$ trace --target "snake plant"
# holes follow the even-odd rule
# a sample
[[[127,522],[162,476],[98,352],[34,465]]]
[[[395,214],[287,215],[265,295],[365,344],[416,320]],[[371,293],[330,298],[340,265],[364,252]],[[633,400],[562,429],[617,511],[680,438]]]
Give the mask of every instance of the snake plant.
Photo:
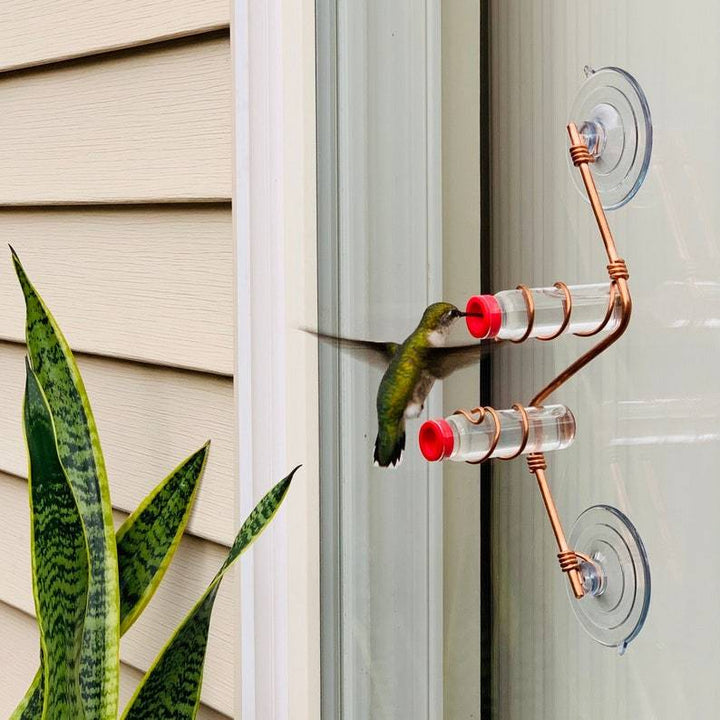
[[[115,533],[113,525],[109,486],[98,433],[82,378],[69,346],[53,316],[27,276],[14,250],[13,262],[25,298],[27,355],[23,421],[29,461],[28,480],[31,520],[33,588],[40,639],[40,668],[10,720],[116,720],[118,716],[119,639],[140,615],[160,583],[185,530],[209,452],[209,441],[166,476]],[[144,676],[121,718],[129,720],[190,719],[197,715],[212,608],[224,574],[270,522],[287,493],[296,468],[267,493],[242,526],[227,557],[208,588],[181,623]]]

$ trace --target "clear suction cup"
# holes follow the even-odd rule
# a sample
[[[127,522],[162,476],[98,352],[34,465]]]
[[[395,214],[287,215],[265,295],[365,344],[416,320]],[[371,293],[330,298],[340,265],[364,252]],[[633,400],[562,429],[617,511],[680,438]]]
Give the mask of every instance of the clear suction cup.
[[[652,148],[652,123],[649,107],[644,93],[635,79],[628,73],[618,68],[608,67],[596,71],[586,66],[585,71],[587,79],[580,89],[571,110],[570,119],[578,128],[595,160],[592,171],[605,210],[617,209],[631,200],[640,188],[648,171]],[[579,191],[585,197],[585,189],[578,172],[573,167],[572,176]]]
[[[592,562],[581,562],[581,571],[586,595],[578,601],[568,586],[570,600],[577,618],[588,633],[598,642],[609,647],[616,647],[622,655],[631,641],[635,638],[643,627],[648,611],[651,587],[648,559],[641,539],[632,523],[621,511],[609,506],[597,505],[587,509],[577,519],[570,535],[570,545],[577,553],[587,556]]]

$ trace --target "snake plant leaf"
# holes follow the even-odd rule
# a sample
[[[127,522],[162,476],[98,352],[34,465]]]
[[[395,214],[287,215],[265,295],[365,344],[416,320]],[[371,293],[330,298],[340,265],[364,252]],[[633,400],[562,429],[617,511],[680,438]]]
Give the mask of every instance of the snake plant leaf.
[[[88,547],[89,569],[88,605],[84,625],[80,664],[83,703],[86,715],[94,720],[115,720],[117,716],[119,668],[119,618],[120,608],[117,554],[106,470],[95,423],[83,382],[69,346],[55,320],[28,278],[14,249],[13,262],[26,302],[26,340],[32,368],[45,394],[55,426],[58,454],[72,488],[84,525]]]
[[[29,457],[28,478],[32,520],[31,531],[33,586],[37,618],[40,630],[44,675],[44,697],[43,720],[67,720],[71,718],[84,718],[80,681],[80,659],[85,612],[88,596],[88,554],[83,524],[73,493],[58,455],[54,428],[50,411],[37,379],[26,360],[26,387],[24,409],[24,425]]]
[[[222,579],[229,568],[260,534],[273,518],[285,496],[298,466],[290,474],[271,489],[256,506],[243,524],[222,566],[205,592],[174,633],[142,680],[123,715],[121,720],[155,720],[160,717],[169,720],[194,720],[199,703],[211,615],[213,607]]]
[[[159,585],[172,559],[187,525],[207,459],[210,445],[210,441],[187,458],[176,468],[145,498],[141,504],[125,521],[116,534],[120,580],[120,610],[121,635],[127,630],[141,613]],[[44,690],[42,667],[36,675],[25,696],[9,720],[40,720],[42,716]]]
[[[142,612],[160,583],[179,544],[190,515],[200,480],[206,464],[210,444],[209,440],[172,472],[141,504],[117,531],[117,546],[119,567],[121,608],[120,613],[121,635],[128,629]]]
[[[28,690],[23,698],[12,714],[9,720],[39,720],[42,718],[44,695],[44,690],[42,666],[38,670]]]

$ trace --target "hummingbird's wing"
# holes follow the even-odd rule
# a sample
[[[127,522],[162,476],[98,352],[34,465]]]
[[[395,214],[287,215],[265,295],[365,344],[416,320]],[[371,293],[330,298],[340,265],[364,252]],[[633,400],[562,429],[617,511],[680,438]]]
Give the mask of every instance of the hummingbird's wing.
[[[314,335],[323,341],[328,342],[341,349],[349,350],[353,355],[361,357],[371,364],[384,369],[388,366],[399,346],[399,343],[389,342],[380,342],[361,339],[347,338],[305,328],[303,328],[304,331]]]
[[[444,378],[459,369],[474,364],[504,343],[496,341],[466,345],[435,347],[430,349],[429,353],[428,370],[438,379]]]

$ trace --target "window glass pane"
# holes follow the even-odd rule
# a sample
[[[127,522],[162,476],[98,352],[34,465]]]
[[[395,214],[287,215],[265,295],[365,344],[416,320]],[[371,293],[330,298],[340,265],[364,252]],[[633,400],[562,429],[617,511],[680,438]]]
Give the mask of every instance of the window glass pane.
[[[493,484],[493,533],[494,603],[493,702],[497,718],[701,718],[717,716],[716,680],[720,666],[720,635],[716,621],[718,575],[712,572],[720,527],[717,521],[717,462],[720,455],[717,414],[719,338],[717,327],[720,215],[715,149],[708,143],[720,113],[718,45],[716,40],[720,7],[714,2],[533,3],[514,0],[492,2],[493,275],[495,289],[512,288],[519,282],[547,287],[558,279],[571,284],[606,280],[606,259],[589,206],[576,190],[568,164],[566,125],[574,99],[586,79],[582,67],[620,66],[635,76],[647,94],[654,125],[654,153],[645,183],[631,203],[608,214],[620,255],[628,262],[634,314],[624,337],[552,397],[570,406],[577,420],[577,439],[568,450],[548,455],[549,479],[567,534],[582,511],[598,502],[616,506],[627,515],[642,536],[650,561],[653,588],[646,624],[623,657],[593,641],[575,619],[555,555],[557,551],[541,501],[522,462],[498,463]],[[507,348],[496,364],[494,401],[501,406],[530,395],[592,344],[588,339],[568,337],[560,341]]]
[[[463,308],[468,296],[480,291],[479,10],[475,2],[324,2],[318,3],[319,217],[320,329],[346,337],[402,342],[417,325],[427,304],[444,299]],[[427,464],[418,451],[417,435],[421,420],[479,402],[479,362],[433,388],[420,419],[408,420],[404,462],[396,469],[373,468],[372,457],[377,429],[376,396],[383,371],[359,355],[321,346],[323,529],[323,708],[327,718],[439,718],[477,715],[480,699],[480,502],[479,469],[467,465]],[[472,341],[461,320],[453,331],[452,342]]]

